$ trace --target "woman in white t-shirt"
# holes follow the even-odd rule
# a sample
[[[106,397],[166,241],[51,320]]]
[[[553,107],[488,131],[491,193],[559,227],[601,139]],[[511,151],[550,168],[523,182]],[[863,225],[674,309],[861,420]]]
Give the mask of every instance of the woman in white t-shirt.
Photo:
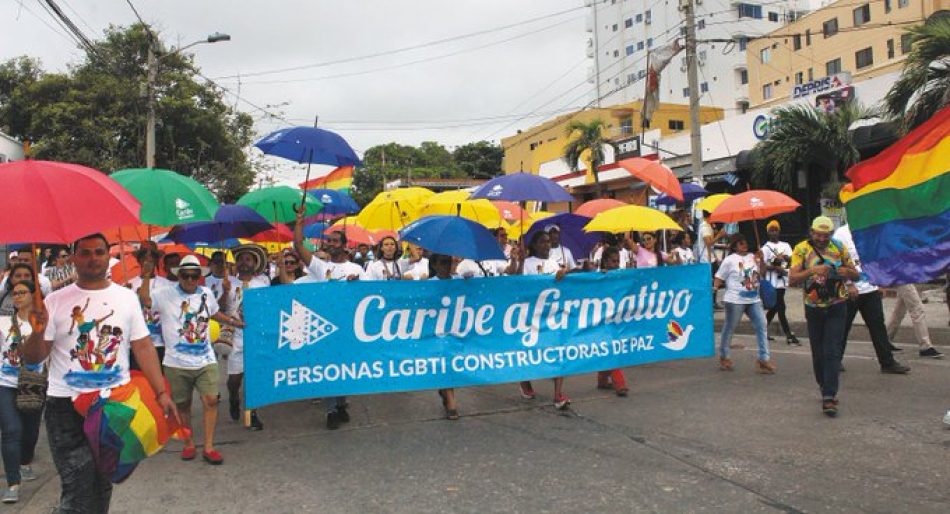
[[[693,264],[697,262],[695,255],[692,249],[692,240],[689,232],[683,231],[678,233],[672,238],[672,242],[675,246],[671,252],[673,262],[677,264]]]
[[[540,231],[533,234],[528,246],[528,257],[524,259],[521,268],[523,275],[554,275],[558,281],[568,273],[567,269],[559,266],[550,256],[551,246],[550,236],[546,232]],[[555,377],[554,382],[554,406],[560,410],[568,409],[571,400],[562,392],[564,377]],[[526,399],[535,399],[536,395],[530,381],[521,381],[520,388],[522,397]],[[513,258],[520,257],[517,251],[512,251]]]
[[[364,276],[366,280],[399,280],[403,277],[398,260],[402,255],[397,240],[391,236],[386,236],[379,243],[374,252],[378,259],[367,263]]]
[[[409,280],[423,280],[428,279],[429,268],[428,259],[424,257],[424,249],[417,245],[408,242],[407,247],[408,255],[404,255],[398,262],[400,270],[404,279]]]
[[[756,371],[765,374],[773,374],[776,370],[770,359],[767,336],[765,315],[759,293],[759,282],[762,270],[762,255],[750,253],[747,240],[740,232],[731,236],[729,248],[731,253],[723,260],[715,275],[714,289],[726,288],[723,297],[725,319],[720,338],[720,369],[726,371],[733,370],[733,363],[729,356],[730,343],[735,329],[743,314],[747,314],[753,325],[758,343],[758,357],[756,361]]]
[[[0,367],[0,432],[3,440],[2,449],[2,457],[7,483],[7,487],[2,496],[3,503],[15,503],[18,498],[21,480],[32,480],[37,479],[31,467],[39,433],[42,409],[32,412],[19,411],[16,404],[20,368],[23,364],[20,347],[33,331],[29,319],[32,309],[33,296],[36,287],[32,281],[24,280],[14,285],[11,291],[15,310],[14,314],[0,317],[0,352],[2,352],[2,367]],[[44,364],[27,365],[32,371],[41,371]]]
[[[801,345],[797,338],[792,332],[786,317],[785,293],[788,285],[788,271],[792,253],[792,249],[789,243],[779,240],[781,227],[777,220],[772,220],[767,225],[768,240],[761,248],[766,277],[776,290],[776,304],[766,312],[767,328],[777,313],[782,330],[786,337],[787,345]]]

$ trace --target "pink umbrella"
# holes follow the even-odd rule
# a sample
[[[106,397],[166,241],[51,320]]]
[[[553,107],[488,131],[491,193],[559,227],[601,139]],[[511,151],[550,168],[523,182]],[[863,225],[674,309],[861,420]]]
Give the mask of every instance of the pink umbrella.
[[[682,202],[684,201],[681,185],[673,173],[672,170],[659,162],[637,157],[619,161],[617,164],[626,170],[632,175],[649,184],[658,190]]]
[[[584,203],[575,209],[574,214],[590,218],[592,218],[600,213],[614,208],[627,206],[628,204],[621,201],[613,199],[596,199]]]
[[[503,219],[509,222],[514,222],[523,218],[524,214],[521,207],[514,202],[506,201],[490,201],[498,210]]]

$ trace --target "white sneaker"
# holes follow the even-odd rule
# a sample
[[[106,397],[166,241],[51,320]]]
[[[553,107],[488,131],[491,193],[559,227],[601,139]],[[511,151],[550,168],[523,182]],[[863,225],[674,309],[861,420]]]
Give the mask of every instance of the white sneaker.
[[[948,410],[948,411],[943,418],[943,423],[949,427],[950,427],[950,410]]]
[[[24,465],[20,467],[21,479],[25,481],[32,481],[37,479],[37,476],[33,469],[31,465]]]
[[[0,502],[8,504],[17,503],[19,498],[19,486],[17,485],[7,487],[0,498]]]

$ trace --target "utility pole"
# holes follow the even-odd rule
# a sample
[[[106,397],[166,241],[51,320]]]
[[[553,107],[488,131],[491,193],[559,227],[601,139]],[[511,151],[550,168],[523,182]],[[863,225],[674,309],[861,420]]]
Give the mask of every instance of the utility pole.
[[[318,126],[319,116],[317,116],[319,115],[315,116],[314,127],[315,128],[319,127]]]
[[[154,45],[150,30],[147,39],[148,37],[147,60],[148,71],[147,80],[147,102],[148,106],[147,119],[146,146],[146,168],[155,168],[156,126],[155,99],[155,91],[157,79],[157,61],[154,52]]]
[[[689,94],[690,133],[691,149],[691,169],[693,177],[698,179],[700,185],[704,185],[702,151],[701,130],[699,113],[700,107],[700,95],[698,77],[698,68],[696,44],[695,11],[694,0],[681,0],[681,9],[685,12],[687,34],[686,39],[687,76],[688,80]]]
[[[592,0],[591,5],[593,12],[593,41],[594,51],[595,79],[596,83],[595,92],[596,96],[595,103],[598,108],[601,107],[601,83],[599,57],[599,51],[600,53],[598,32],[599,28],[597,14],[597,4],[599,0]]]

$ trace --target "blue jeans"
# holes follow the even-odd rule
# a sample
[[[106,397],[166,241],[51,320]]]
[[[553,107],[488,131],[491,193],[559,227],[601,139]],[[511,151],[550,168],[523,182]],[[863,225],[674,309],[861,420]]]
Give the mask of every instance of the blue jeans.
[[[725,320],[721,333],[720,342],[720,358],[729,358],[729,346],[735,329],[743,314],[747,315],[751,321],[756,334],[758,349],[758,359],[764,362],[770,359],[767,335],[767,323],[761,301],[747,304],[724,302]]]
[[[108,512],[113,488],[109,479],[98,472],[93,455],[83,429],[84,418],[74,409],[72,401],[67,398],[48,398],[46,408],[46,424],[52,458],[61,480],[61,496],[57,514],[95,514]]]
[[[811,349],[814,375],[820,388],[823,399],[832,399],[836,398],[839,386],[839,377],[842,354],[842,343],[844,336],[848,312],[846,301],[823,308],[805,306],[805,312],[808,329],[808,335]]]
[[[7,484],[12,485],[21,483],[20,466],[27,465],[32,462],[40,428],[42,410],[32,413],[21,413],[16,406],[17,389],[9,387],[0,387],[0,432],[2,439],[0,446]]]

